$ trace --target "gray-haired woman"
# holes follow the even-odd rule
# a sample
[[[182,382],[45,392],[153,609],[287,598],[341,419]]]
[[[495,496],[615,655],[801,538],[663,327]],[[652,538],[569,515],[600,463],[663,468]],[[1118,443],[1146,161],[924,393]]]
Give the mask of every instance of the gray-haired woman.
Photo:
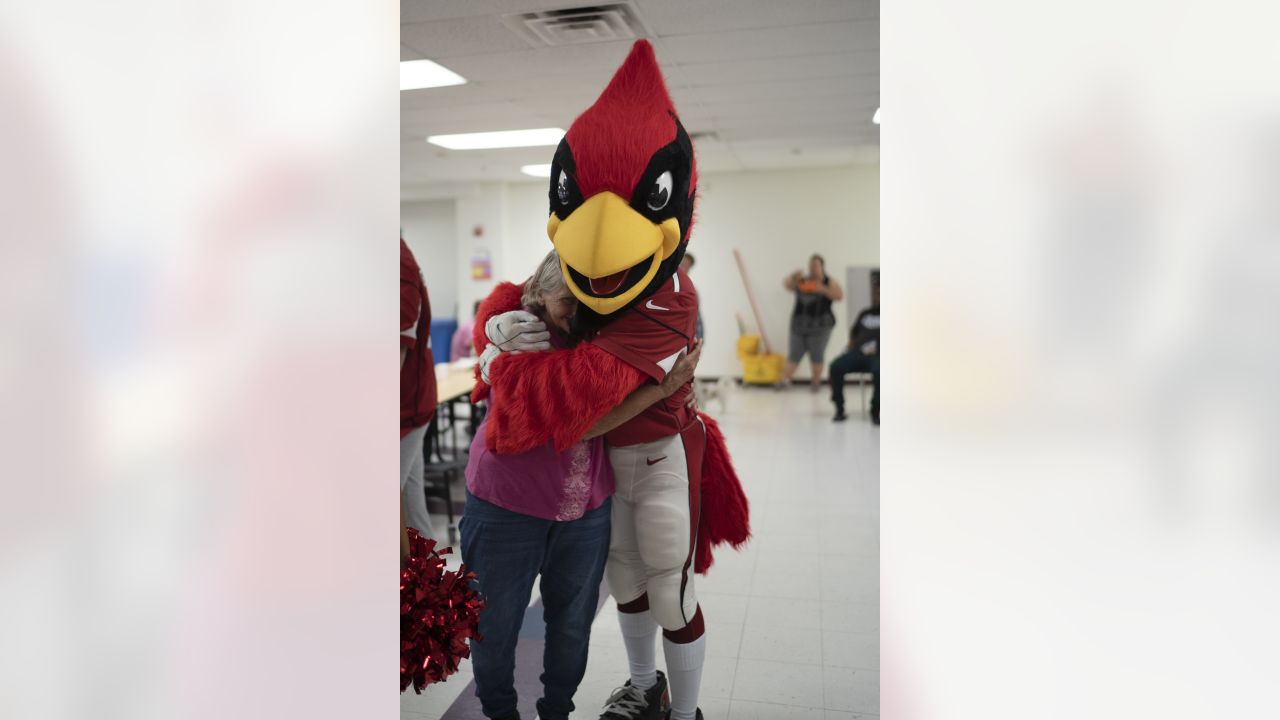
[[[476,431],[466,472],[467,500],[461,523],[463,561],[478,575],[477,588],[487,602],[477,629],[484,640],[472,641],[472,669],[483,712],[491,720],[519,719],[514,681],[515,649],[535,579],[538,575],[546,628],[542,676],[543,696],[536,705],[541,720],[567,720],[574,707],[572,700],[585,671],[589,637],[609,545],[614,474],[605,452],[603,434],[689,383],[700,353],[696,350],[678,360],[665,381],[636,390],[567,451],[558,454],[552,442],[524,453],[494,453],[486,446],[487,422]],[[508,313],[511,327],[500,328],[498,336],[511,338],[524,351],[568,347],[570,323],[578,303],[564,283],[558,256],[553,250],[525,284],[521,301],[526,311]],[[489,400],[495,407],[504,401],[492,391]]]

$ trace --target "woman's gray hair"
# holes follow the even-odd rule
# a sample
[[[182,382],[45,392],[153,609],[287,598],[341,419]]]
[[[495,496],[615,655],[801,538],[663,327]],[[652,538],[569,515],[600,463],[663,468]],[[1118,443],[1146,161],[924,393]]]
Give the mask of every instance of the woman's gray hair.
[[[521,302],[525,307],[539,308],[543,307],[542,297],[558,292],[566,287],[563,278],[558,253],[552,249],[540,264],[531,278],[527,281],[522,295]]]

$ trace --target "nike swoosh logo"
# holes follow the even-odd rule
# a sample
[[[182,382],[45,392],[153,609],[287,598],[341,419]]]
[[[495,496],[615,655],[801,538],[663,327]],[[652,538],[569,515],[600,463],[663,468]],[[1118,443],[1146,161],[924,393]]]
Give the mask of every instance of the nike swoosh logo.
[[[669,308],[658,306],[653,304],[651,298],[646,304],[647,308],[655,310],[667,311],[671,310]]]
[[[663,456],[655,460],[651,460],[646,458],[647,465],[651,466],[667,458],[667,456]]]

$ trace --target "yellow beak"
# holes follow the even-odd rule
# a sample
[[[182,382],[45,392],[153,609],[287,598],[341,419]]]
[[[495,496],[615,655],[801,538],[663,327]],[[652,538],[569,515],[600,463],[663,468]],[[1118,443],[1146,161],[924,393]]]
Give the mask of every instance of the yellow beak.
[[[681,230],[675,217],[656,225],[633,209],[619,196],[611,192],[603,192],[592,196],[562,222],[554,213],[548,220],[548,233],[561,259],[562,271],[567,285],[580,302],[601,314],[610,314],[627,305],[651,282],[663,260],[671,256],[679,243]],[[576,284],[568,271],[569,267],[590,279],[599,279],[627,271],[643,263],[649,264],[644,277],[618,295],[607,297],[595,297]]]

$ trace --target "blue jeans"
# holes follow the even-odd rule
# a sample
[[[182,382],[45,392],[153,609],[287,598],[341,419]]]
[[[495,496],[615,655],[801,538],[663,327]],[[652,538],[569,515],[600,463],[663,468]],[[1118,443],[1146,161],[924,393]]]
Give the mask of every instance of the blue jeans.
[[[589,638],[610,541],[611,498],[576,521],[555,522],[513,512],[468,494],[460,525],[463,561],[477,576],[476,586],[487,604],[480,614],[478,630],[483,640],[471,644],[471,661],[477,694],[486,718],[506,718],[517,713],[517,696],[514,686],[515,649],[535,577],[541,572],[540,588],[546,626],[542,681],[544,693],[536,706],[541,720],[566,720],[574,708],[572,699],[586,670]]]

